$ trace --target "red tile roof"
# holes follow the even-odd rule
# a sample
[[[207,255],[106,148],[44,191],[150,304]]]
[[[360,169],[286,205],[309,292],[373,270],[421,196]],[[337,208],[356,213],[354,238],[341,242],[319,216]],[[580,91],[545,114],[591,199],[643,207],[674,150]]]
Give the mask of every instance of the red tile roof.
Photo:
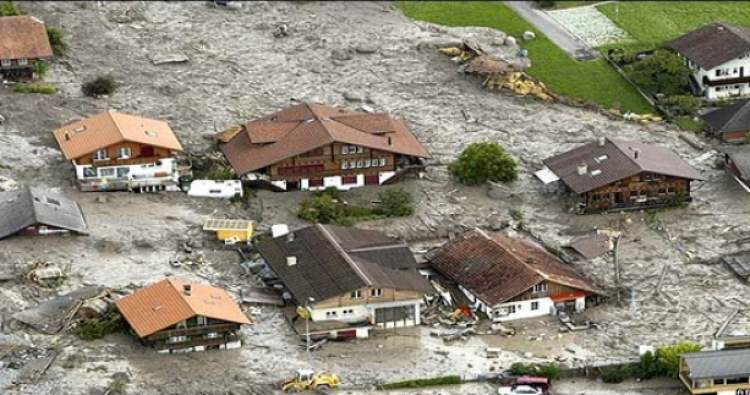
[[[24,58],[28,59],[47,58],[53,55],[44,23],[37,19],[29,16],[12,16],[10,17],[0,17],[0,59],[17,59]]]
[[[507,301],[523,293],[542,281],[548,281],[591,293],[599,294],[603,292],[592,285],[572,268],[529,241],[510,238],[501,234],[489,235],[480,230],[466,232],[461,238],[448,243],[437,251],[429,260],[431,265],[443,275],[461,285],[489,306],[494,306]]]
[[[416,139],[402,122],[382,113],[375,114],[354,112],[326,105],[304,103],[288,107],[280,111],[250,122],[244,126],[245,132],[239,133],[227,143],[220,146],[236,173],[240,175],[266,167],[280,161],[335,142],[358,145],[383,151],[429,159],[430,155]]]
[[[200,284],[190,284],[174,278],[168,278],[141,289],[116,301],[115,305],[139,337],[146,337],[195,316],[201,316],[241,324],[249,324],[250,322],[238,305],[227,292],[222,289]],[[189,295],[184,291],[183,286],[189,284],[191,288]]]

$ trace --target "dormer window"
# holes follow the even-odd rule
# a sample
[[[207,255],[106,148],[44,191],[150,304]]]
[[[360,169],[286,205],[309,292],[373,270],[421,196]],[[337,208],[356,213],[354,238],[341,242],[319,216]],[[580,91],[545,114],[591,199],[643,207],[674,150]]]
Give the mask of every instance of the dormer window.
[[[108,160],[107,159],[107,153],[106,149],[98,149],[100,150],[96,150],[93,156],[93,160],[96,161]]]
[[[131,156],[131,149],[128,147],[120,147],[118,151],[118,159],[129,159]]]

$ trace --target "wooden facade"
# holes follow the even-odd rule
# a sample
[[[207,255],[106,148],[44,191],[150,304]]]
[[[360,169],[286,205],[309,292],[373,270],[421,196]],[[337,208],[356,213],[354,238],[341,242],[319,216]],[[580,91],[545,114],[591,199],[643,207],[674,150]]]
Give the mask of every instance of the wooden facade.
[[[268,167],[266,171],[272,181],[280,180],[297,181],[304,178],[313,180],[318,179],[322,181],[322,177],[339,176],[353,176],[359,174],[371,174],[376,175],[380,172],[396,170],[396,154],[372,149],[365,147],[333,143],[276,163]],[[344,151],[350,152],[349,148],[355,152],[343,154]],[[342,165],[343,161],[347,161],[347,165]],[[354,168],[350,166],[354,160]]]
[[[95,159],[96,152],[91,153],[74,159],[75,163],[79,165],[109,166],[128,165],[135,165],[155,162],[160,159],[168,158],[173,155],[173,151],[165,148],[142,144],[131,142],[121,142],[123,143],[114,144],[104,148],[107,154],[106,159],[102,160]],[[129,148],[130,154],[127,159],[119,158],[120,148]]]
[[[419,299],[421,296],[418,292],[412,291],[389,289],[386,288],[382,289],[382,296],[372,296],[372,288],[367,287],[359,289],[359,298],[353,298],[354,292],[341,295],[337,297],[326,299],[313,305],[314,308],[322,309],[340,307],[390,302]]]
[[[4,60],[6,62],[10,62],[9,66],[3,65],[3,59],[0,59],[0,76],[8,80],[23,81],[31,81],[33,78],[34,63],[43,59],[27,59],[25,65],[20,65],[18,59]]]
[[[620,180],[580,195],[584,212],[598,212],[616,209],[632,209],[665,206],[690,201],[690,180],[683,178],[667,176],[653,173],[643,172],[637,175]]]
[[[747,130],[741,131],[723,132],[714,130],[709,127],[707,130],[708,133],[718,138],[724,142],[731,143],[745,143],[750,141],[750,128]]]
[[[690,378],[690,369],[684,358],[680,358],[679,377],[681,381],[685,384],[690,394],[712,395],[719,393],[746,394],[750,389],[750,375],[746,375],[737,377],[730,377],[694,380]]]
[[[176,324],[139,340],[145,345],[160,350],[173,350],[188,349],[194,347],[205,347],[205,349],[219,348],[228,343],[237,342],[240,340],[239,335],[240,324],[206,317],[196,316]]]

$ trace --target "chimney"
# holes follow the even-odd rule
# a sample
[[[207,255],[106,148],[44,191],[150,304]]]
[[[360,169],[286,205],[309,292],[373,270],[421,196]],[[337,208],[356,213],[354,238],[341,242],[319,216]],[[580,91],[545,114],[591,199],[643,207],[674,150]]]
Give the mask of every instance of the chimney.
[[[605,146],[606,141],[605,137],[599,137],[598,140],[598,145],[602,147]]]
[[[71,140],[70,139],[70,134],[66,131],[64,134],[64,139],[67,141]]]
[[[287,266],[295,266],[297,263],[297,258],[294,256],[289,256],[287,257],[286,258]]]
[[[577,166],[577,171],[578,175],[585,175],[587,172],[588,171],[586,163],[582,163]]]
[[[290,243],[294,241],[295,237],[293,232],[289,232],[288,234],[287,232],[286,239],[289,244]]]
[[[183,293],[188,296],[192,295],[191,294],[191,284],[183,284]]]
[[[388,144],[389,146],[392,145],[392,138],[390,136],[387,138]]]
[[[633,151],[634,159],[638,159],[639,157],[640,149],[636,148],[634,148]]]

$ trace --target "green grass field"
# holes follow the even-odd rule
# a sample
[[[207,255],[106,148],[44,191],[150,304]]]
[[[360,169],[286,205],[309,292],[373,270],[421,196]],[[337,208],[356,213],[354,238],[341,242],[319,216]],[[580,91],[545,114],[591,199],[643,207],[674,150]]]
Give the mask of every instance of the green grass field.
[[[608,108],[618,108],[623,111],[631,111],[637,113],[649,113],[655,110],[602,59],[585,62],[579,62],[570,57],[566,53],[509,8],[502,3],[496,2],[397,2],[399,6],[407,16],[415,19],[448,26],[479,26],[495,28],[519,38],[525,30],[535,31],[537,39],[521,45],[528,50],[532,65],[528,70],[529,74],[548,85],[556,93],[576,98]]]
[[[650,49],[661,46],[665,42],[697,28],[707,23],[720,21],[750,27],[750,2],[712,1],[686,1],[672,2],[625,1],[605,4],[596,7],[604,14],[633,38],[635,42],[623,45],[638,50]],[[605,47],[623,46],[616,44]]]

